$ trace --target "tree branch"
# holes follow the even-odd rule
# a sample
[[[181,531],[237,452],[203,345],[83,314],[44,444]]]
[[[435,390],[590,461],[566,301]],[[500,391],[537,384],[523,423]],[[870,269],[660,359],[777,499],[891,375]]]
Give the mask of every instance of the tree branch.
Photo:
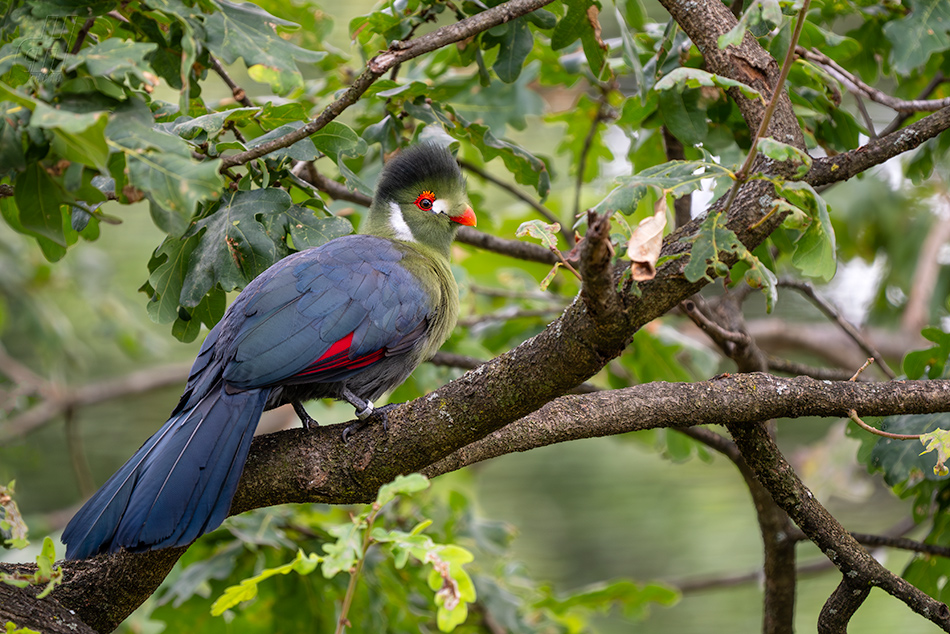
[[[893,157],[914,149],[923,143],[950,128],[950,107],[942,109],[899,130],[872,140],[865,145],[850,151],[841,153],[834,156],[814,159],[812,166],[803,180],[816,187],[846,180],[872,167],[883,163]]]
[[[950,98],[906,100],[894,97],[868,85],[841,66],[835,61],[814,48],[809,50],[799,46],[795,52],[802,57],[819,65],[834,78],[843,83],[848,90],[854,94],[865,96],[871,100],[901,113],[911,113],[923,111],[935,111],[950,106]]]
[[[293,132],[264,143],[244,152],[222,158],[221,167],[223,169],[246,163],[281,148],[288,147],[320,130],[350,106],[357,102],[363,94],[377,79],[396,66],[421,55],[436,50],[449,44],[461,41],[496,26],[527,14],[550,3],[553,0],[510,0],[476,15],[443,27],[413,40],[405,42],[394,41],[388,50],[372,58],[358,78],[342,96],[327,106],[317,118]]]

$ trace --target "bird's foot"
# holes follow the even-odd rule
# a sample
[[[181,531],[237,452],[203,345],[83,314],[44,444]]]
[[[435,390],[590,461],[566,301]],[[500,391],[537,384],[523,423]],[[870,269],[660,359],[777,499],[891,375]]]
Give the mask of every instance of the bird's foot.
[[[310,416],[300,401],[293,401],[292,404],[294,410],[301,422],[304,429],[308,431],[318,426],[317,421]]]
[[[388,431],[388,411],[396,404],[389,404],[376,408],[371,401],[362,399],[354,394],[348,389],[344,388],[342,395],[344,399],[356,408],[356,414],[358,421],[346,427],[343,432],[342,437],[345,443],[348,441],[352,434],[364,428],[373,420],[377,420],[382,424],[384,431]]]

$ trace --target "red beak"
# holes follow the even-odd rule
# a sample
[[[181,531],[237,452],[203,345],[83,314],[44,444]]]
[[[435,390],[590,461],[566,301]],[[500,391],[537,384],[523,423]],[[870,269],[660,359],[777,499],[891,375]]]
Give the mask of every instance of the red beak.
[[[458,216],[450,217],[450,220],[465,226],[475,226],[477,222],[476,215],[471,207],[467,207],[462,214]]]

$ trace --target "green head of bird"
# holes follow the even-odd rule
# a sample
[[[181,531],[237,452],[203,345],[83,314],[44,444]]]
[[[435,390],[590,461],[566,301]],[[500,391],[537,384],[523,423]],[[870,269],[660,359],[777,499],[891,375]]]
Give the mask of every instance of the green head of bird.
[[[476,218],[466,194],[465,182],[455,158],[447,149],[433,144],[423,143],[404,150],[385,165],[368,217],[367,232],[373,234],[404,241],[414,242],[448,256],[452,241],[460,225],[475,226]]]

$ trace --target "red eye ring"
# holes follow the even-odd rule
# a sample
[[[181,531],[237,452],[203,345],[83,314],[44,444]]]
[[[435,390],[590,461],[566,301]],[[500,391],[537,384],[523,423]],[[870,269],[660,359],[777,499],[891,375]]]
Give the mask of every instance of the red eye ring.
[[[433,207],[435,199],[435,196],[433,192],[426,190],[419,195],[415,201],[415,205],[421,210],[426,211],[431,211]]]

